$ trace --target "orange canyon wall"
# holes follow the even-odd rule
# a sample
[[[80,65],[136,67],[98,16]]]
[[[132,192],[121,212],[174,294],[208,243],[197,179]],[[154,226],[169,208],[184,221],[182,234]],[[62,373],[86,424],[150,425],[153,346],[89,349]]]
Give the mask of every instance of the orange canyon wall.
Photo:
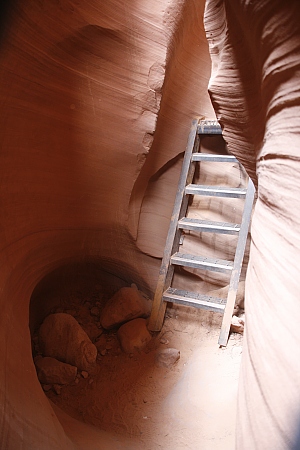
[[[44,0],[38,1],[11,1],[3,27],[0,51],[1,145],[1,202],[0,257],[1,263],[0,286],[1,324],[0,354],[2,362],[0,372],[0,447],[11,450],[26,449],[73,448],[74,436],[68,439],[39,386],[32,360],[29,327],[29,303],[32,290],[44,276],[59,267],[73,261],[86,261],[93,258],[102,263],[105,269],[124,275],[133,281],[139,280],[147,289],[154,290],[160,261],[142,253],[135,244],[138,233],[139,212],[148,181],[164,164],[184,150],[191,121],[194,116],[215,117],[207,91],[210,68],[210,59],[203,26],[204,2],[185,2],[181,0],[142,0],[129,2],[109,1]]]
[[[298,180],[300,171],[300,37],[300,4],[296,1],[222,1],[208,0],[206,5],[205,24],[212,60],[212,75],[209,88],[217,116],[224,129],[224,134],[230,149],[244,164],[258,183],[258,197],[252,223],[252,241],[246,286],[246,329],[240,382],[237,433],[237,448],[242,450],[249,449],[284,449],[293,448],[296,434],[300,427],[300,339],[299,331],[300,311],[299,279],[300,243],[299,229],[300,221],[299,207],[300,189]]]
[[[39,385],[32,360],[28,322],[30,296],[37,283],[48,273],[72,261],[100,260],[104,268],[141,282],[150,292],[154,289],[158,273],[160,246],[150,244],[143,207],[156,174],[184,150],[192,117],[215,117],[207,90],[211,67],[210,56],[203,26],[204,1],[164,0],[122,2],[118,1],[13,1],[7,15],[0,48],[1,148],[1,247],[0,302],[1,306],[0,447],[11,450],[87,448],[82,437],[90,429],[73,424],[71,419],[53,412]],[[296,2],[246,1],[209,1],[206,6],[206,30],[213,62],[210,89],[217,116],[223,125],[230,150],[238,156],[253,176],[258,178],[259,196],[253,223],[253,241],[247,289],[247,327],[239,403],[238,449],[287,448],[294,435],[299,402],[299,364],[298,325],[300,316],[297,287],[299,251],[298,175],[299,169],[299,95],[297,90],[299,51],[299,8]],[[179,171],[174,168],[174,180],[168,176],[165,186],[176,187]],[[158,209],[169,219],[164,207],[170,203],[166,188],[166,200]],[[155,208],[150,211],[155,223]]]

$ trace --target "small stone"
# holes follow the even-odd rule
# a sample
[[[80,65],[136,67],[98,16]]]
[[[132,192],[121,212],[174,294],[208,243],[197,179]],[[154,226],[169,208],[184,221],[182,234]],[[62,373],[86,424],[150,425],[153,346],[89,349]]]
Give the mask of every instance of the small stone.
[[[232,319],[230,329],[231,332],[243,334],[244,330],[244,319],[241,318],[236,316],[233,316]]]
[[[180,352],[178,349],[172,348],[169,348],[161,350],[157,353],[155,363],[157,367],[164,367],[169,368],[172,366],[179,360],[180,356]]]
[[[105,350],[107,349],[104,349],[100,351],[100,355],[103,356],[105,356],[107,351]]]
[[[81,371],[81,374],[84,379],[88,378],[89,375],[88,372],[84,371]]]
[[[94,380],[92,379],[90,379],[89,382],[90,386],[92,384]]]
[[[75,380],[75,384],[78,384],[79,382],[79,378],[76,378]]]
[[[96,307],[92,307],[90,311],[91,315],[95,316],[99,316],[100,312],[98,307],[94,306]]]
[[[169,343],[168,339],[167,339],[163,337],[163,338],[160,339],[160,343],[163,344],[168,344]]]
[[[59,395],[61,394],[62,386],[58,384],[53,384],[53,388],[56,394]]]
[[[45,392],[47,392],[51,390],[52,386],[48,384],[43,384],[42,387]]]

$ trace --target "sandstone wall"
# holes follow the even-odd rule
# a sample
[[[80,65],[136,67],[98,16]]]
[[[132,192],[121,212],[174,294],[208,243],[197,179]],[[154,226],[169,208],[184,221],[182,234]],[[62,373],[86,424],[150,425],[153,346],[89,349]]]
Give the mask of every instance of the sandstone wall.
[[[150,291],[155,286],[160,260],[144,255],[133,242],[138,234],[139,211],[149,178],[167,162],[184,150],[191,119],[195,116],[214,116],[206,88],[210,70],[209,54],[202,23],[204,2],[194,3],[178,0],[106,1],[44,0],[11,2],[3,28],[0,52],[1,144],[1,201],[0,258],[1,263],[0,286],[1,326],[0,353],[2,362],[0,372],[0,447],[11,450],[68,448],[72,446],[39,386],[32,360],[29,327],[29,304],[32,290],[43,277],[64,264],[96,258],[107,269],[134,281],[138,278]],[[69,419],[62,422],[70,435]]]
[[[300,34],[299,29],[300,9],[298,1],[223,1],[207,0],[205,24],[212,60],[212,75],[209,87],[216,114],[224,128],[224,133],[230,149],[245,165],[250,173],[258,181],[258,198],[252,224],[252,244],[246,290],[246,331],[240,382],[237,440],[237,449],[292,449],[300,420],[300,363],[299,326],[300,312],[298,279],[300,247],[299,226],[300,221],[299,206],[300,191],[298,181],[300,154],[300,101],[299,88]]]

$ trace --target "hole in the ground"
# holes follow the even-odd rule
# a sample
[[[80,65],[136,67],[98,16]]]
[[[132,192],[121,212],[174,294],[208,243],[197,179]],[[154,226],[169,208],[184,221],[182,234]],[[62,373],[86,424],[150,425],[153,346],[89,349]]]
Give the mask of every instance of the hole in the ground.
[[[104,430],[140,437],[141,430],[136,419],[137,414],[147,418],[146,408],[155,387],[155,378],[152,373],[157,370],[156,349],[162,343],[148,332],[146,318],[151,309],[151,301],[147,299],[149,291],[142,280],[127,273],[120,275],[104,269],[103,265],[93,262],[65,266],[48,275],[35,287],[30,304],[30,325],[33,357],[41,384],[48,398],[72,417],[94,425]],[[113,314],[104,320],[104,311],[110,300],[121,292],[137,298],[133,306],[128,297],[120,299],[139,319],[126,316],[123,320],[118,317],[118,311],[122,316],[126,311],[116,309]],[[96,351],[96,357],[94,362],[90,364],[86,357],[87,345],[81,333],[83,329]],[[134,311],[140,301],[145,309],[145,314]],[[77,360],[72,360],[73,351],[81,353]],[[126,325],[135,327],[126,331],[121,335]]]

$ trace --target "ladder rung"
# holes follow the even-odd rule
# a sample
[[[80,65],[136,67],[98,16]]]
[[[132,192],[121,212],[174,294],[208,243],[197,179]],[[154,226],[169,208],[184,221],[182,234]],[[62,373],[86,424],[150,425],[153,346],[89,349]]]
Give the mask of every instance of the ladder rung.
[[[168,288],[163,295],[163,300],[166,302],[170,302],[183,305],[196,307],[202,309],[210,310],[216,312],[224,313],[226,303],[225,299],[209,296],[201,294],[173,288]]]
[[[192,161],[199,161],[218,162],[238,162],[238,161],[234,156],[230,155],[219,155],[200,153],[193,153],[192,156]]]
[[[240,230],[240,224],[221,222],[208,221],[189,218],[183,218],[178,221],[178,229],[184,229],[193,231],[204,232],[209,232],[225,234],[238,234]]]
[[[208,257],[196,256],[188,254],[184,254],[177,252],[171,256],[171,264],[177,265],[191,267],[204,270],[208,270],[218,272],[228,272],[232,271],[233,266],[233,262],[225,260],[209,258]]]
[[[198,185],[194,184],[190,184],[186,186],[185,191],[186,194],[200,195],[211,196],[222,197],[241,198],[245,198],[247,189],[243,188],[235,188],[216,186]]]

